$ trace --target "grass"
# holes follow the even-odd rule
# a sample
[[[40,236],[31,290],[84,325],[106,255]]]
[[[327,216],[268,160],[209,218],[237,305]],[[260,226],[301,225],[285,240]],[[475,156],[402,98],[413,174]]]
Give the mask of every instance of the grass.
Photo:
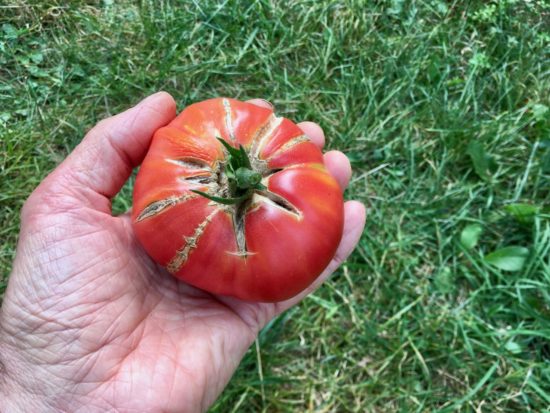
[[[267,326],[211,412],[550,412],[550,24],[550,2],[545,0],[457,1],[420,0],[368,1],[227,1],[221,2],[40,2],[0,6],[0,99],[1,144],[0,294],[7,281],[18,232],[18,211],[29,193],[99,119],[114,114],[160,88],[173,94],[181,108],[194,101],[221,95],[243,99],[261,96],[273,102],[280,113],[294,120],[316,120],[325,129],[329,146],[348,153],[356,170],[346,196],[367,203],[370,217],[359,246],[350,259],[321,290]],[[114,201],[114,209],[121,212],[131,204],[131,181]]]

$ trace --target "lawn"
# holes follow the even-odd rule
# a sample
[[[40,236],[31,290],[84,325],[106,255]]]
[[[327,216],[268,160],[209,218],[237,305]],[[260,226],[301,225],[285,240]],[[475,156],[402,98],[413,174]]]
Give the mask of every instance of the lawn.
[[[356,252],[320,290],[267,326],[211,412],[550,412],[550,2],[546,0],[456,1],[426,0],[362,1],[240,1],[106,2],[16,1],[0,6],[0,296],[5,288],[18,235],[19,211],[26,197],[97,121],[125,109],[150,93],[165,89],[176,98],[179,108],[210,97],[265,98],[274,103],[279,113],[294,120],[316,120],[325,130],[329,148],[347,152],[355,170],[346,198],[362,200],[368,207],[367,226]],[[115,213],[131,206],[131,181],[113,202]]]

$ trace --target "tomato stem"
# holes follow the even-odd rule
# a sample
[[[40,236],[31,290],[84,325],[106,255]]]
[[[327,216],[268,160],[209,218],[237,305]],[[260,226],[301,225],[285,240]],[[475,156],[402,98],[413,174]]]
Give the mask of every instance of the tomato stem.
[[[228,153],[225,173],[227,177],[230,197],[222,197],[214,196],[198,190],[191,191],[213,201],[219,203],[228,205],[241,203],[252,197],[254,190],[266,190],[265,186],[261,184],[262,175],[253,169],[249,158],[243,146],[239,144],[239,149],[235,148],[221,138],[217,137],[218,141],[224,146]]]
[[[253,188],[257,186],[260,182],[262,177],[259,173],[247,168],[240,167],[236,170],[235,175],[236,182],[238,188],[244,189]]]

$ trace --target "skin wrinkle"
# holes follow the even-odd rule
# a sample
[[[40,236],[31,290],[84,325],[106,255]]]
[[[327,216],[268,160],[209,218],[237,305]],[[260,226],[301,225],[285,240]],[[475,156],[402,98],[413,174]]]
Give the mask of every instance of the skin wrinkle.
[[[72,413],[75,412],[120,412],[111,404],[105,400],[99,400],[96,398],[91,398],[86,396],[82,396],[83,400],[81,401],[76,401],[73,399],[66,400],[60,397],[55,403],[58,410],[62,412]],[[80,405],[75,409],[73,405],[75,402]],[[68,410],[62,406],[70,406],[70,410]],[[95,407],[95,410],[90,410],[90,407]]]
[[[2,393],[2,388],[6,386],[8,383],[8,379],[11,378],[8,370],[4,361],[4,356],[1,351],[0,354],[0,396]],[[4,335],[3,326],[4,323],[0,322],[0,345],[2,344],[1,339]],[[1,312],[0,315],[1,317]]]
[[[155,308],[161,303],[160,298],[147,313],[141,318],[137,320],[135,325],[127,330],[127,334],[126,341],[130,337],[136,335],[136,330],[138,333],[139,339],[131,341],[133,344],[129,353],[124,356],[119,362],[118,365],[123,365],[125,360],[135,351],[144,334],[145,328],[144,324],[148,317],[154,312]],[[113,338],[109,341],[105,341],[102,346],[98,346],[98,348],[92,352],[96,353],[101,350],[102,350],[104,346],[109,345],[113,345],[115,340],[117,340],[124,334],[120,334],[120,335]],[[116,326],[116,320],[111,324]],[[112,376],[114,376],[118,373],[114,372]]]
[[[119,300],[125,296],[128,292],[122,291],[115,293],[118,295],[105,295],[103,298],[92,286],[86,285],[81,287],[81,289],[73,289],[73,291],[67,293],[66,297],[77,296],[74,298],[78,299],[79,303],[67,309],[76,314],[79,305],[88,305],[92,304],[98,308],[114,300]],[[77,277],[87,278],[86,273],[98,274],[96,271],[89,270],[84,273],[73,277],[74,281],[78,284]],[[94,282],[97,280],[102,282],[102,277],[98,275],[91,277],[86,281]],[[114,271],[113,273],[114,277],[119,271]],[[87,308],[84,306],[83,310]],[[63,311],[63,308],[59,309]]]
[[[41,234],[34,237],[36,245],[29,249],[29,252],[33,252],[32,259],[37,266],[53,266],[51,273],[56,273],[63,274],[67,269],[67,258],[77,258],[70,261],[73,265],[71,267],[72,272],[78,273],[83,270],[79,268],[73,268],[74,264],[80,260],[83,250],[74,244],[81,240],[85,241],[86,246],[94,243],[94,239],[85,239],[92,237],[104,243],[104,236],[110,234],[103,229],[97,229],[87,224],[79,225],[53,222],[47,230],[43,230]],[[74,236],[68,235],[70,231],[69,227],[75,228],[76,226],[81,232],[86,228],[83,235]],[[90,265],[87,263],[83,262],[79,264],[84,269]],[[107,248],[102,254],[110,252]],[[58,266],[58,260],[62,265]],[[114,241],[108,243],[113,245]],[[68,275],[64,278],[70,278]]]
[[[119,378],[125,376],[127,372],[122,372],[122,371],[117,374],[117,378],[113,379],[114,383],[118,387],[119,384],[124,382]],[[169,359],[175,360],[172,351],[167,352]],[[118,394],[124,389],[120,389],[114,388],[115,389],[111,389],[113,393]],[[161,347],[159,343],[156,343],[154,347],[157,351]],[[143,353],[143,350],[139,349],[138,348],[137,352],[142,352],[142,356],[148,353]],[[154,372],[150,375],[152,381],[154,381]],[[133,374],[139,374],[139,372],[137,371],[132,371]],[[134,364],[133,363],[129,365],[133,367]],[[190,374],[189,377],[192,377],[192,374]],[[130,391],[131,393],[131,388]]]
[[[60,356],[65,356],[66,353],[61,354],[55,349],[49,348],[56,343],[51,340],[51,337],[47,340],[49,334],[56,333],[55,337],[63,336],[70,340],[70,333],[76,329],[72,328],[70,329],[57,331],[57,330],[42,332],[38,333],[35,331],[30,330],[25,333],[28,335],[32,335],[33,340],[28,342],[25,340],[15,341],[19,344],[18,348],[28,350],[35,363],[44,365],[57,363]],[[66,345],[66,339],[62,340],[58,340],[56,341],[62,345]],[[41,336],[47,338],[39,343],[38,340]],[[44,357],[45,355],[52,357]],[[36,335],[40,333],[40,336]],[[19,336],[14,338],[20,338]],[[35,350],[41,350],[38,352]],[[40,353],[37,355],[34,353]]]
[[[85,262],[81,263],[79,267],[75,267],[72,265],[70,269],[70,274],[64,276],[58,287],[62,288],[65,287],[64,283],[69,283],[76,277],[80,275],[85,274],[92,269],[98,264],[105,264],[107,265],[119,262],[119,258],[113,254],[113,250],[105,250],[98,254],[93,256],[92,261]],[[60,273],[64,270],[68,270],[62,266],[57,267],[57,263],[74,257],[78,258],[79,249],[67,251],[67,254],[59,256],[60,255],[54,255],[57,251],[50,249],[46,252],[49,252],[47,261],[40,263],[44,265],[55,265]]]
[[[92,354],[87,355],[91,359],[91,363],[85,362],[80,370],[84,370],[83,375],[79,380],[82,384],[84,384],[96,382],[100,384],[111,379],[117,375],[119,371],[115,371],[108,377],[103,377],[100,379],[93,381],[88,381],[87,378],[88,374],[94,369],[100,361],[99,357],[91,358]],[[130,348],[130,352],[127,345],[123,346],[125,353],[121,361],[117,362],[117,365],[124,364],[124,361],[129,357],[130,357],[137,347],[141,337],[133,341],[134,343]],[[111,339],[109,343],[111,347],[115,345],[113,341],[119,338],[117,337]],[[130,335],[134,335],[136,331],[143,331],[143,329],[138,330],[137,327]],[[100,348],[95,351],[105,350],[104,348]],[[78,394],[82,393],[79,388]],[[87,368],[86,364],[90,364]],[[141,324],[144,321],[140,321]]]
[[[50,241],[64,240],[71,239],[78,239],[82,234],[74,235],[75,225],[80,225],[76,229],[87,228],[93,229],[98,233],[110,233],[102,226],[96,224],[113,222],[114,218],[110,215],[87,206],[81,206],[77,207],[71,207],[64,210],[49,210],[45,212],[40,211],[23,217],[23,225],[26,231],[26,235],[39,236],[47,235],[51,236],[50,231],[54,223],[59,225],[66,230],[61,237],[48,239]],[[45,248],[49,247],[50,242],[44,244]],[[73,236],[76,238],[67,238]]]
[[[119,335],[114,337],[106,338],[99,338],[96,343],[97,348],[95,349],[93,348],[89,350],[90,354],[95,353],[99,351],[104,347],[112,343],[127,332],[121,331]],[[128,334],[126,336],[131,337],[133,331],[138,329],[145,321],[150,314],[151,314],[152,310],[150,310],[142,316],[136,319],[126,327]],[[114,320],[110,320],[110,328],[114,328],[111,326],[116,326],[116,322],[125,315],[124,311],[130,311],[131,307],[129,305],[124,307],[122,312],[118,314]],[[105,332],[108,333],[109,329]],[[159,304],[157,303],[155,306]]]
[[[75,388],[77,388],[79,393],[89,393],[100,387],[105,381],[109,381],[117,374],[116,370],[109,374],[104,375],[101,377],[94,378],[90,377],[92,372],[99,367],[103,367],[100,362],[100,357],[97,356],[100,350],[96,350],[93,352],[81,357],[82,360],[80,368],[80,374],[75,376]],[[124,351],[128,351],[132,352],[136,345],[132,346],[123,345]],[[96,385],[96,388],[87,389],[91,385]],[[79,390],[81,387],[85,387],[84,391]],[[116,347],[113,343],[111,347]]]
[[[209,359],[216,361],[212,363],[214,372],[210,377],[218,377],[222,376],[222,371],[224,364],[223,360],[227,360],[231,361],[234,360],[228,348],[226,341],[226,335],[220,334],[213,334],[211,340],[211,345],[209,349],[210,354]],[[219,390],[220,392],[223,388],[224,383],[214,383],[210,384],[208,381],[208,376],[205,376],[205,388],[210,388],[216,385],[220,386]],[[201,410],[205,411],[212,401],[206,399],[206,392],[201,401]],[[218,338],[218,344],[214,341],[213,337]]]
[[[136,288],[143,288],[144,285],[148,291],[153,291],[157,294],[161,295],[164,294],[168,295],[169,294],[174,295],[176,291],[176,287],[172,287],[174,283],[173,277],[170,277],[168,272],[161,266],[149,259],[145,263],[140,257],[135,261],[130,263],[129,265],[135,264],[135,266],[139,266],[140,270],[136,271],[131,280],[132,285]],[[134,249],[141,253],[140,247]]]
[[[135,319],[132,318],[133,321],[126,326],[127,323],[124,323],[124,318],[128,316],[127,312],[131,312],[133,310],[130,305],[128,307],[124,307],[113,319],[109,320],[109,325],[93,342],[94,346],[86,350],[88,354],[93,354],[99,352],[105,347],[111,345],[121,337],[126,336],[126,340],[133,330],[136,330],[146,317]],[[118,328],[117,323],[125,324],[126,329],[115,334],[112,329]],[[92,325],[97,324],[97,323],[92,323]]]
[[[158,346],[161,348],[164,348],[163,342],[165,341],[166,335],[165,331],[163,330],[160,335],[159,340]],[[159,364],[155,363],[153,367],[152,374],[151,372],[152,381],[156,381],[153,379],[157,376]],[[168,359],[169,357],[172,361],[176,361],[173,355],[169,353],[168,354]],[[172,376],[176,375],[176,371],[172,371]],[[176,382],[172,379],[172,383]],[[174,346],[169,346],[172,347]]]
[[[59,177],[55,176],[56,182],[53,186],[53,192],[63,195],[71,195],[70,198],[76,205],[90,205],[101,211],[109,211],[111,202],[109,197],[95,190],[91,183],[100,177],[113,176],[113,171],[106,168],[100,160],[105,152],[98,145],[97,149],[91,148],[84,150],[91,153],[85,155],[87,161],[79,164],[75,167],[63,172],[63,174],[54,171],[54,174],[60,175]],[[91,159],[94,161],[94,165],[89,165]],[[132,172],[128,167],[128,173]],[[119,178],[123,178],[122,174]]]
[[[106,143],[113,149],[112,153],[116,155],[119,159],[118,165],[123,165],[126,167],[121,169],[121,174],[123,178],[127,176],[131,171],[133,167],[137,165],[137,164],[126,151],[123,150],[117,142],[121,141],[125,141],[129,140],[130,136],[123,136],[118,138],[116,137],[117,133],[115,133],[111,130],[107,131],[106,138]],[[98,154],[105,150],[105,149],[98,141]],[[109,198],[109,194],[102,194],[107,198]],[[106,168],[104,169],[108,169],[106,164]],[[125,133],[122,135],[126,135]]]
[[[99,176],[107,172],[107,168],[100,166],[83,166],[82,169],[75,169],[66,175],[66,186],[75,189],[70,189],[74,194],[75,203],[81,203],[83,198],[91,205],[95,207],[101,206],[102,211],[106,206],[110,206],[111,202],[109,198],[105,193],[96,191],[90,188],[90,182],[96,178],[90,175],[93,174]],[[90,157],[96,156],[95,154]],[[91,169],[94,172],[90,172]]]
[[[168,393],[169,397],[167,398],[171,399],[173,397],[170,397],[174,394],[175,388],[175,384],[177,381],[177,374],[176,370],[174,370],[172,375],[174,379],[170,381],[170,387]],[[165,333],[167,332],[163,332],[161,339],[162,340],[168,339],[170,343],[172,348],[177,348],[177,345],[170,336]],[[178,362],[176,357],[173,357],[174,364]]]
[[[5,327],[4,332],[8,333],[4,343],[8,344],[12,344],[20,342],[22,347],[24,348],[28,345],[28,349],[32,349],[40,345],[39,341],[40,335],[38,334],[46,335],[46,336],[52,333],[52,331],[40,332],[36,330],[39,328],[43,328],[42,324],[35,327],[31,325],[27,325],[25,329],[18,328],[18,326],[16,325],[10,327],[10,323],[4,323]],[[29,335],[33,335],[33,341],[28,344],[24,338]],[[27,317],[25,321],[29,321],[33,319]]]
[[[14,369],[18,374],[10,376],[9,388],[13,389],[5,395],[7,396],[16,394],[25,395],[26,405],[34,408],[29,411],[50,411],[42,409],[44,406],[49,408],[52,407],[46,397],[46,387],[50,385],[50,380],[44,381],[44,386],[34,386],[35,378],[40,376],[41,370],[47,377],[48,373],[44,370],[37,369],[36,365],[30,366],[13,356],[15,354],[20,351],[19,347],[15,349],[11,348],[14,352],[11,353],[13,357],[7,358]],[[7,350],[11,349],[8,343],[4,342],[3,350]],[[23,380],[23,377],[30,378],[31,384]],[[9,355],[8,351],[4,353]]]
[[[75,321],[82,317],[85,317],[89,313],[94,313],[89,309],[99,309],[104,305],[122,298],[128,293],[123,290],[118,292],[117,295],[104,296],[97,295],[97,291],[92,287],[88,285],[81,285],[80,288],[68,293],[63,296],[58,296],[57,299],[65,301],[68,296],[70,298],[73,294],[78,295],[74,298],[77,299],[78,303],[67,307],[54,304],[50,307],[45,307],[49,310],[69,311],[69,314],[74,314],[76,318],[72,320]],[[98,272],[90,270],[86,272],[91,272],[96,275]],[[85,277],[86,273],[81,274],[77,276],[81,277]],[[79,306],[83,306],[82,310],[79,311]],[[95,281],[95,277],[88,280]],[[112,274],[116,276],[116,271]],[[97,280],[102,279],[98,276]]]
[[[46,312],[35,311],[37,312],[28,312],[27,315],[29,316],[26,321],[28,324],[31,320],[30,317],[32,317],[32,323],[36,325],[35,329],[31,329],[29,332],[33,334],[48,334],[60,332],[64,332],[68,330],[72,330],[74,328],[78,328],[81,326],[75,327],[64,323],[60,321],[53,318],[48,317]],[[44,331],[36,331],[39,329]]]
[[[5,365],[2,359],[1,353],[0,355],[0,380],[3,380],[5,375],[6,377],[7,375],[7,370]]]
[[[98,219],[105,220],[105,215],[98,216],[98,212],[88,206],[76,205],[76,201],[64,202],[51,201],[57,196],[44,195],[46,196],[36,196],[31,195],[27,201],[31,205],[35,212],[32,213],[22,214],[22,227],[29,236],[33,236],[42,235],[50,229],[53,223],[61,222],[66,225],[73,221],[71,217],[79,217],[74,223],[83,222],[82,217],[97,216]]]
[[[92,282],[96,279],[102,279],[98,274],[96,277],[88,275],[98,273],[91,268],[88,269],[71,274],[63,280],[56,280],[59,284],[55,289],[51,291],[49,297],[44,297],[43,299],[46,303],[52,300],[61,300],[61,302],[67,302],[67,297],[71,297],[74,295],[77,300],[79,300],[81,296],[85,301],[89,296],[95,300],[93,301],[105,301],[109,300],[109,297],[102,298],[89,282],[82,284],[80,280],[85,279]],[[46,310],[54,309],[60,311],[69,309],[72,313],[74,307],[67,308],[67,305],[60,307],[60,303],[54,301],[51,305],[44,308]],[[115,274],[123,270],[113,268],[113,273]],[[103,262],[107,264],[111,261],[109,260],[104,260]]]
[[[122,355],[118,358],[119,360],[117,364],[118,368],[113,369],[112,373],[102,378],[102,383],[108,382],[120,375],[120,366],[124,366],[133,355],[139,350],[139,346],[140,340],[135,340],[131,346],[124,345],[123,347],[124,351]],[[145,330],[145,327],[139,330],[141,331],[140,335],[140,339],[143,339]],[[97,358],[95,363],[99,363],[99,358]],[[89,374],[92,370],[90,368]],[[111,346],[115,345],[111,343]],[[84,379],[87,377],[85,375]]]

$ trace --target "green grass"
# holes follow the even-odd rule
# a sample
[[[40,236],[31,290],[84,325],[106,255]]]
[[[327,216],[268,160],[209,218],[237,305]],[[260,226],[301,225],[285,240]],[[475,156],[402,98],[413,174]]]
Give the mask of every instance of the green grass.
[[[211,412],[550,412],[550,4],[547,0],[478,2],[425,0],[389,1],[228,1],[220,2],[106,2],[73,3],[46,1],[34,7],[22,2],[0,7],[0,107],[1,137],[0,294],[8,278],[18,232],[18,212],[27,195],[99,119],[114,114],[160,88],[173,94],[180,109],[192,102],[220,95],[244,99],[261,96],[275,103],[279,113],[296,120],[316,120],[325,129],[329,147],[348,152],[356,172],[346,196],[367,203],[370,216],[361,243],[351,258],[323,288],[267,326]],[[504,252],[498,261],[485,255],[508,246],[524,247],[516,258]],[[131,183],[114,202],[116,212],[130,206]],[[535,207],[512,206],[522,202]]]

